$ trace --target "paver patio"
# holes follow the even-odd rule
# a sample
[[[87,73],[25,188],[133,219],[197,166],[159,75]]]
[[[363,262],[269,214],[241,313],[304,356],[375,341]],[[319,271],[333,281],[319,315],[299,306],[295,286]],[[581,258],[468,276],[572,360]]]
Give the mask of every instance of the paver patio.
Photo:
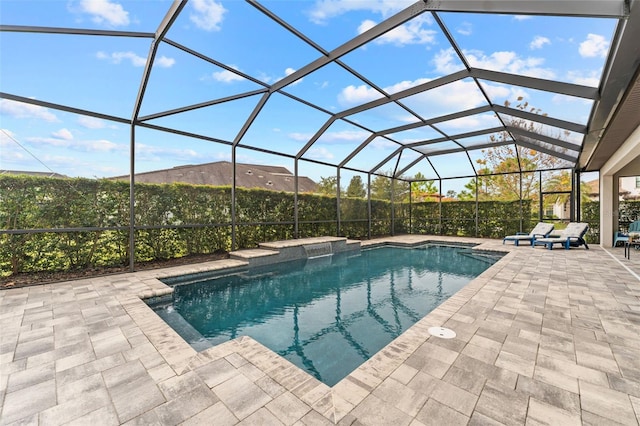
[[[116,425],[120,424],[251,425],[327,425],[532,424],[570,425],[575,424],[640,424],[640,262],[640,252],[631,253],[631,260],[623,259],[622,248],[605,250],[597,246],[567,250],[506,246],[499,241],[435,237],[407,236],[386,239],[411,243],[426,240],[482,242],[482,248],[510,252],[506,256],[331,389],[246,336],[197,353],[149,308],[140,298],[164,295],[170,290],[156,278],[225,267],[238,263],[230,260],[0,291],[0,392],[1,424],[36,424]],[[426,332],[430,326],[444,326],[458,333],[454,339],[441,339]]]

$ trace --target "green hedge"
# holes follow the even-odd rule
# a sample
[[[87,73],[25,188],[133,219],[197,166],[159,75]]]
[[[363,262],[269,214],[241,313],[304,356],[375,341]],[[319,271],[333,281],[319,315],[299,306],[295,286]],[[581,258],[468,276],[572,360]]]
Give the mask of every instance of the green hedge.
[[[581,221],[589,223],[589,231],[586,239],[588,243],[600,243],[600,231],[599,227],[600,223],[600,202],[586,202],[581,205]],[[640,201],[637,201],[621,201],[619,204],[618,214],[619,220],[619,230],[627,232],[630,223],[636,220],[640,220]]]
[[[441,206],[436,202],[426,202],[416,203],[402,207],[402,217],[405,222],[404,227],[396,222],[396,230],[404,228],[415,234],[428,234],[458,236],[474,236],[490,238],[501,238],[521,231],[520,225],[522,220],[522,230],[528,231],[538,220],[527,217],[530,210],[530,200],[524,200],[522,204],[518,201],[503,202],[499,201],[484,201],[478,203],[478,222],[476,230],[476,201],[443,202]],[[410,209],[411,226],[408,226]],[[400,219],[397,214],[396,220]]]
[[[129,182],[85,179],[59,179],[1,175],[0,180],[0,230],[31,230],[23,234],[0,234],[0,276],[23,272],[78,270],[99,266],[124,266],[129,264]],[[136,184],[135,219],[136,223],[135,248],[136,263],[192,255],[231,251],[231,188],[181,184]],[[368,237],[370,227],[372,237],[398,233],[435,234],[466,236],[476,236],[475,202],[442,202],[442,222],[439,203],[429,202],[409,204],[375,200],[371,200],[371,223],[368,222],[369,205],[366,199],[344,197],[340,201],[340,224],[336,215],[337,202],[335,197],[312,194],[298,194],[298,230],[300,238],[327,235],[338,235],[361,239]],[[295,238],[294,194],[266,190],[238,188],[236,192],[236,248],[254,248],[261,242]],[[480,202],[477,236],[497,238],[520,230],[520,202]],[[50,228],[102,228],[98,230],[46,232]],[[529,211],[528,202],[524,202],[523,211]],[[524,222],[523,228],[527,231],[532,225]]]

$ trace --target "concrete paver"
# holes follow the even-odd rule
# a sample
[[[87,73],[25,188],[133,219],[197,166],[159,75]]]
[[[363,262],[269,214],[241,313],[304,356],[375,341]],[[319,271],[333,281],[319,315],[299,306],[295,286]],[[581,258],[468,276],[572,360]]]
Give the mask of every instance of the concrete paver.
[[[389,241],[411,244],[427,240],[480,242],[482,248],[510,253],[331,389],[248,337],[243,337],[197,353],[140,299],[168,294],[172,290],[156,278],[239,266],[237,259],[0,291],[0,423],[101,425],[142,424],[227,425],[275,424],[280,425],[368,425],[393,424],[418,426],[432,424],[640,424],[640,277],[640,253],[624,260],[621,248],[605,250],[596,246],[568,250],[505,246],[500,241],[414,235],[362,242],[364,246]],[[445,326],[457,332],[455,339],[442,339],[427,334],[430,326]]]

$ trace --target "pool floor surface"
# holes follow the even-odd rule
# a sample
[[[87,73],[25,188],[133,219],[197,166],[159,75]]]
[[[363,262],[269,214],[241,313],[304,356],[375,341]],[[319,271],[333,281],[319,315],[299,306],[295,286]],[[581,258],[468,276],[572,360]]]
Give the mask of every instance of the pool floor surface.
[[[541,424],[564,425],[640,424],[640,262],[640,253],[632,252],[630,261],[622,257],[623,249],[581,248],[568,250],[505,246],[498,240],[420,236],[403,236],[384,240],[411,243],[428,240],[482,243],[480,249],[510,251],[507,255],[333,387],[321,383],[250,338],[243,337],[197,353],[140,299],[168,294],[167,289],[157,278],[232,266],[237,261],[229,260],[0,291],[0,424],[187,425],[360,425]],[[431,326],[447,327],[458,333],[454,339],[441,339],[427,333]]]

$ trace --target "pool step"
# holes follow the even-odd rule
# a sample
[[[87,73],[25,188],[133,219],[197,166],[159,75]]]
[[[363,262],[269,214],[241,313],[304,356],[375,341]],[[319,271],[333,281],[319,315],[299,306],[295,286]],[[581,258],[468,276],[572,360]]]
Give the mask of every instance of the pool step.
[[[269,264],[278,262],[279,252],[275,250],[263,249],[257,248],[259,249],[249,249],[231,252],[228,254],[231,259],[239,260],[247,262],[249,266],[257,266]]]
[[[345,252],[360,252],[360,241],[354,240],[349,240],[343,237],[316,237],[300,239],[261,243],[258,248],[235,251],[230,253],[230,258],[248,262],[249,266],[260,266],[275,263],[307,258],[312,257],[316,257],[316,253],[321,248],[322,254],[329,254]]]

